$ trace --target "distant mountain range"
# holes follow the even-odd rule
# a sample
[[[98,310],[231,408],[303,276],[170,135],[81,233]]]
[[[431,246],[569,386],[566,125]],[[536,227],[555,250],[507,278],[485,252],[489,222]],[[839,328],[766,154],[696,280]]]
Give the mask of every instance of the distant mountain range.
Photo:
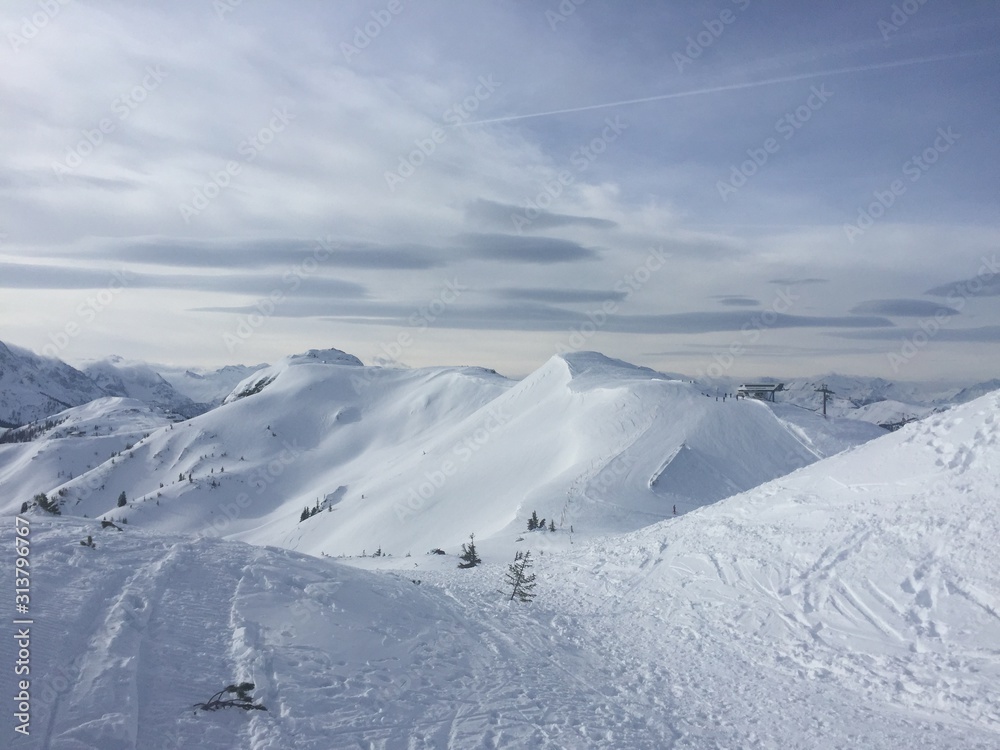
[[[136,399],[171,419],[182,420],[201,414],[221,402],[235,384],[263,366],[229,366],[216,370],[197,370],[163,367],[113,356],[90,362],[78,369],[58,359],[43,357],[21,347],[0,342],[0,427],[14,427],[46,418],[63,410],[109,396]]]

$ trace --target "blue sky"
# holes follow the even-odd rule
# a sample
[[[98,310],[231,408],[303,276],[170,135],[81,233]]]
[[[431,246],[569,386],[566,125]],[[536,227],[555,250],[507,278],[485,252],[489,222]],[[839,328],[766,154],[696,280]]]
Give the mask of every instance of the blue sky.
[[[667,371],[740,377],[809,375],[832,370],[902,379],[993,377],[1000,362],[1000,228],[998,222],[1000,11],[992,2],[799,3],[728,0],[709,2],[274,2],[230,0],[136,4],[106,0],[17,0],[0,8],[1,66],[0,339],[73,361],[110,354],[195,366],[268,361],[306,348],[336,346],[372,363],[485,365],[514,376],[526,374],[558,350],[586,348]]]

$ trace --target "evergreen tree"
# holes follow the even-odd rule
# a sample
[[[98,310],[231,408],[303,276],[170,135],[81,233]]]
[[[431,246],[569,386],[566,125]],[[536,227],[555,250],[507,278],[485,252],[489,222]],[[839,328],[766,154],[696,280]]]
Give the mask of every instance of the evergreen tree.
[[[474,534],[470,534],[470,543],[462,545],[462,553],[459,558],[464,561],[457,566],[464,569],[474,567],[481,563],[481,559],[478,555],[474,542]]]
[[[49,499],[44,493],[36,494],[33,499],[36,505],[44,511],[56,515],[62,515],[57,501]]]
[[[126,494],[123,490],[118,497],[117,502],[117,507],[124,507],[127,503],[127,499]]]
[[[311,516],[310,509],[307,507],[305,507],[302,512],[300,516],[300,522],[301,522],[307,519]]]
[[[554,523],[554,520],[550,520],[549,527],[548,531],[553,532],[557,531]]]
[[[528,531],[533,531],[537,529],[539,521],[537,514],[537,512],[533,511],[531,516],[528,521],[527,527]]]
[[[520,602],[529,602],[534,598],[535,578],[535,574],[528,574],[527,570],[531,567],[530,551],[522,552],[518,551],[515,555],[514,562],[508,566],[508,571],[505,577],[505,582],[513,588],[509,601],[513,601],[516,597]]]

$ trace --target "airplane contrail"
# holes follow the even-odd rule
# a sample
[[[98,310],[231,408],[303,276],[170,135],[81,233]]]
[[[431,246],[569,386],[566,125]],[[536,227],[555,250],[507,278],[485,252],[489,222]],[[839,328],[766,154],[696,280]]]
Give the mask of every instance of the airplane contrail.
[[[476,125],[507,122],[563,114],[687,97],[737,90],[742,90],[778,84],[831,76],[908,66],[969,57],[999,52],[998,48],[935,55],[874,64],[863,65],[778,77],[757,81],[738,83],[611,102],[548,111],[478,120],[459,124],[454,127],[467,127]]]

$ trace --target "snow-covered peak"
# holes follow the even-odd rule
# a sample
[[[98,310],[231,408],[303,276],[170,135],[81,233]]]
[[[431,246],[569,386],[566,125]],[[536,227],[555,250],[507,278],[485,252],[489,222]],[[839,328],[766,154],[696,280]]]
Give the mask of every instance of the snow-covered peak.
[[[578,351],[559,354],[552,359],[563,361],[571,376],[578,377],[587,375],[599,378],[607,376],[619,377],[638,377],[647,378],[654,377],[658,374],[654,370],[644,367],[635,365],[619,359],[612,358],[595,351]]]
[[[139,361],[131,361],[117,355],[112,355],[101,360],[93,361],[84,365],[83,371],[109,395],[138,399],[170,416],[186,419],[206,411],[206,405],[196,403],[186,396],[180,393],[149,364]]]
[[[356,366],[363,366],[362,361],[353,355],[347,353],[335,348],[327,348],[325,349],[311,349],[304,353],[287,356],[281,361],[291,364],[301,364],[305,363],[312,364],[318,363],[323,364],[345,365]]]
[[[40,419],[72,406],[79,405],[108,394],[84,373],[57,359],[40,356],[26,349],[0,342],[0,425],[19,425]]]

